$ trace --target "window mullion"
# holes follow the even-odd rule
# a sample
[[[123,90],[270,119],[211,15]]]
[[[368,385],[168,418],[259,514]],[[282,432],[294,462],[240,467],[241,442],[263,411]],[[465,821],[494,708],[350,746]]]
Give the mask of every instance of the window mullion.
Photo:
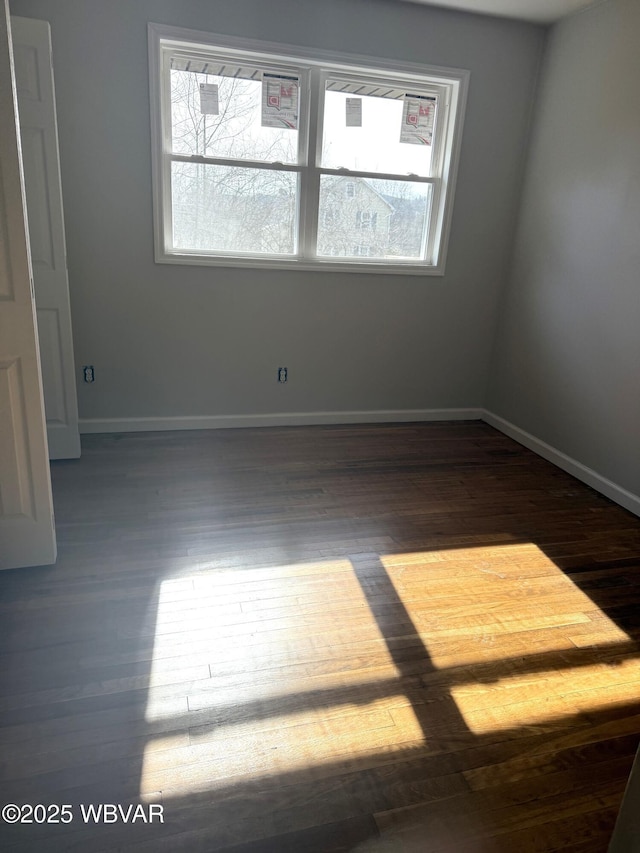
[[[317,166],[319,141],[322,131],[322,108],[321,91],[322,75],[319,69],[312,69],[309,74],[309,100],[307,149],[306,166],[301,172],[300,235],[300,251],[303,257],[312,258],[316,257],[320,180],[319,172]]]

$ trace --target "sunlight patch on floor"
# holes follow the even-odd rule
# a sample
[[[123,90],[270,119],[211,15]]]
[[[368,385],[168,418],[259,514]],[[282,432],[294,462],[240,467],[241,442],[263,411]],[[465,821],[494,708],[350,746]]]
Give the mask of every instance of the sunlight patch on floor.
[[[398,728],[383,702],[374,702],[347,715],[311,710],[288,717],[248,721],[230,726],[208,723],[192,732],[190,745],[167,751],[145,750],[140,785],[141,793],[161,789],[164,796],[176,796],[233,785],[243,780],[281,776],[283,785],[296,783],[296,773],[322,775],[321,766],[343,761],[345,772],[355,760],[360,764],[370,758],[376,766],[383,754],[394,755],[401,749],[410,753],[424,748],[424,735],[414,718],[413,737],[404,732],[402,744],[398,744]]]
[[[554,723],[592,710],[606,708],[640,678],[640,665],[627,634],[602,612],[595,601],[583,592],[533,543],[524,543],[385,556],[381,558],[397,593],[418,631],[433,664],[444,675],[450,695],[469,730],[476,734],[526,727],[554,727]]]
[[[322,765],[385,761],[385,757],[424,755],[450,736],[473,743],[474,737],[500,731],[555,730],[588,711],[629,697],[640,676],[640,662],[628,637],[547,556],[531,542],[393,555],[360,555],[351,562],[345,559],[257,568],[202,570],[164,581],[159,591],[146,719],[153,724],[154,737],[144,755],[140,792],[189,793],[232,785],[243,779],[276,776],[293,785],[298,773],[321,773]]]
[[[160,587],[146,718],[158,730],[169,702],[184,699],[187,710],[166,716],[166,727],[177,739],[186,733],[189,743],[176,742],[171,749],[149,747],[145,752],[141,777],[141,793],[157,790],[178,795],[222,786],[227,780],[301,772],[329,762],[363,760],[402,748],[410,751],[424,746],[424,734],[416,719],[400,733],[389,710],[402,690],[397,679],[400,674],[352,566],[347,559],[273,567],[227,571],[206,571],[164,582]]]
[[[550,731],[567,726],[567,718],[574,717],[578,726],[586,721],[582,714],[597,713],[619,705],[626,705],[637,700],[640,677],[640,660],[636,658],[621,658],[617,663],[601,663],[562,670],[551,670],[534,674],[511,675],[491,683],[473,683],[451,687],[451,694],[468,728],[477,735],[517,728],[537,728]]]
[[[438,668],[472,666],[491,661],[501,662],[501,668],[509,667],[506,661],[532,655],[541,656],[545,654],[629,642],[629,637],[534,544],[524,543],[382,556],[381,560],[397,593],[425,644],[432,662]]]

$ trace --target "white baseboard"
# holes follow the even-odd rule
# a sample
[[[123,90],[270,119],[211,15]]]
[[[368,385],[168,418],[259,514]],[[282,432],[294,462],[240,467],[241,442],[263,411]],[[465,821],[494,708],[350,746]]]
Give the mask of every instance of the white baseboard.
[[[568,473],[575,477],[636,515],[640,516],[640,497],[630,492],[569,456],[551,446],[506,420],[484,409],[481,418],[487,423]]]
[[[640,497],[630,492],[593,470],[490,411],[479,408],[356,411],[203,416],[156,417],[93,419],[80,419],[80,434],[152,431],[187,430],[314,425],[324,425],[475,420],[482,420],[588,485],[636,515],[640,516]]]
[[[241,415],[122,418],[98,419],[81,419],[79,423],[80,434],[97,433],[182,430],[194,430],[249,427],[379,423],[462,420],[481,420],[484,411],[479,408],[453,408],[443,409],[394,410],[329,412],[289,413]]]

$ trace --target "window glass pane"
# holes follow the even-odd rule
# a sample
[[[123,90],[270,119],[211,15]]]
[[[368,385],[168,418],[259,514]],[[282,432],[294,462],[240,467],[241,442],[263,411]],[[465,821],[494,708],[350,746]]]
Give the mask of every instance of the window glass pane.
[[[367,96],[351,91],[341,92],[327,89],[325,93],[324,121],[322,155],[322,166],[326,168],[343,168],[368,172],[379,172],[404,175],[413,174],[428,178],[431,174],[432,146],[399,142],[402,124],[404,99],[395,97]],[[346,116],[347,98],[362,97],[362,126],[347,126]],[[359,88],[354,84],[341,83],[352,90]],[[339,81],[327,81],[327,86],[339,85]],[[375,90],[377,86],[367,85],[367,89]],[[379,90],[384,92],[387,86]]]
[[[296,249],[296,216],[297,174],[292,172],[191,163],[172,162],[173,245],[176,250],[195,251],[200,250],[239,253],[276,254],[294,254]]]
[[[423,183],[323,175],[321,179],[318,230],[318,256],[325,257],[366,258],[396,260],[423,258],[423,236],[426,232],[431,206],[431,185]]]
[[[262,90],[261,71],[254,69],[244,70],[245,74],[255,73],[259,79],[172,69],[170,73],[171,91],[172,151],[177,154],[205,156],[293,164],[298,162],[298,129],[262,126]],[[209,99],[202,102],[201,84],[205,85],[205,92]],[[197,68],[207,67],[207,63],[199,62]],[[210,63],[215,67],[220,63]]]

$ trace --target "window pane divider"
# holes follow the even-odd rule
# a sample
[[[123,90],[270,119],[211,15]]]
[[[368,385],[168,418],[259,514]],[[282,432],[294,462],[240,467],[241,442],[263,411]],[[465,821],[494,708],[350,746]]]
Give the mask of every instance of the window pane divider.
[[[322,167],[318,167],[319,174],[349,178],[360,178],[380,180],[401,181],[416,183],[422,183],[434,185],[438,183],[438,178],[413,175],[389,173],[360,171],[344,169],[335,169]]]
[[[169,153],[170,161],[179,162],[215,165],[234,167],[251,168],[281,171],[300,172],[301,166],[297,164],[285,164],[280,162],[274,161],[263,162],[244,159],[218,158],[201,155],[185,155]]]

